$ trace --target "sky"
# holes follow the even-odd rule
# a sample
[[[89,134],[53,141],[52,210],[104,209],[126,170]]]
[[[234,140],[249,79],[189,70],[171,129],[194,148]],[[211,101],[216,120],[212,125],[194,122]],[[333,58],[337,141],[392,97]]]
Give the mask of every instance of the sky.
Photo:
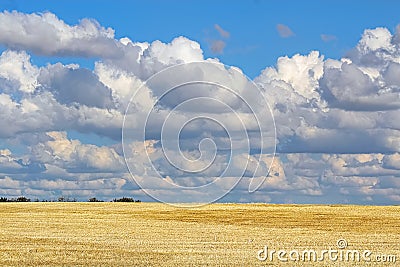
[[[5,0],[0,3],[0,195],[8,197],[28,196],[33,199],[56,199],[60,196],[86,200],[92,197],[106,200],[129,195],[147,201],[205,201],[304,203],[399,204],[400,200],[400,37],[399,1],[391,1],[203,1],[30,1]],[[172,86],[192,79],[204,82],[165,92]],[[194,190],[218,178],[211,190]],[[179,129],[179,146],[173,146],[174,129]],[[249,193],[252,181],[257,181],[257,190]],[[202,80],[224,85],[214,87]],[[244,100],[251,104],[249,108],[239,102]],[[218,68],[219,63],[234,67]],[[171,183],[184,187],[177,190]]]

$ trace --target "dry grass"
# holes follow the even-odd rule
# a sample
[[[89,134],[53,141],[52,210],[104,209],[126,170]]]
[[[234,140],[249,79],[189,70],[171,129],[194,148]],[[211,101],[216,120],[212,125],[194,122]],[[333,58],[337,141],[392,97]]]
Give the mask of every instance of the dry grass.
[[[349,249],[368,249],[374,252],[396,255],[400,262],[400,207],[338,206],[300,205],[228,204],[215,204],[193,209],[175,208],[164,204],[146,203],[0,203],[0,266],[271,266],[280,264],[279,260],[261,262],[256,259],[256,252],[267,244],[269,248],[291,250],[336,248],[336,241],[340,238],[345,238],[349,244]],[[313,264],[319,266],[356,266],[353,264],[340,262],[334,263],[326,261]],[[313,266],[308,262],[290,262],[282,265],[289,266]],[[378,266],[396,266],[393,264],[378,264]],[[369,265],[361,262],[358,266]]]

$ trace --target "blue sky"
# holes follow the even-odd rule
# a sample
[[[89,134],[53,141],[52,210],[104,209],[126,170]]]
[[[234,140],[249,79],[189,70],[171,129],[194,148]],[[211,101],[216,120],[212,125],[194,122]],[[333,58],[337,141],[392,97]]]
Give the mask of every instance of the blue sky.
[[[176,201],[208,201],[234,184],[237,178],[244,178],[221,201],[242,202],[400,204],[400,25],[400,1],[124,1],[20,1],[4,0],[0,4],[0,132],[0,195],[11,197],[23,195],[33,198],[56,199],[61,196],[85,200],[94,196],[107,200],[128,195],[147,200]],[[223,86],[193,85],[174,91],[163,91],[170,87],[197,79]],[[223,175],[222,182],[206,192],[187,189],[200,187]],[[171,188],[171,184],[182,186],[191,193]],[[237,67],[218,69],[218,62]],[[173,137],[179,135],[179,147],[174,147]],[[249,188],[260,185],[255,192],[249,194]],[[243,99],[250,103],[250,108],[240,104]],[[169,128],[164,141],[161,130]],[[274,148],[278,154],[272,161]],[[121,139],[123,130],[128,138]],[[178,134],[169,131],[183,129]],[[142,130],[147,130],[143,141]]]

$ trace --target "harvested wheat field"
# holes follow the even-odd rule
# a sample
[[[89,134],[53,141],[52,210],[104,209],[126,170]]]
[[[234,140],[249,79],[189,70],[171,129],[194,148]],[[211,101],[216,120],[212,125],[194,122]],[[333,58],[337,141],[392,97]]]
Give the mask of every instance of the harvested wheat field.
[[[277,265],[288,266],[396,266],[395,260],[400,261],[400,207],[296,205],[238,204],[214,204],[192,209],[178,208],[163,204],[149,203],[5,203],[1,205],[0,238],[0,266],[273,266]],[[359,263],[356,258],[330,260],[327,253],[324,259],[300,258],[305,250],[315,250],[319,258],[323,250],[330,249],[344,252],[348,250],[371,251],[368,262],[361,258]],[[268,256],[272,250],[284,250],[279,260],[277,252],[265,260],[265,245],[269,249]],[[348,244],[345,248],[339,250],[337,242],[341,239]]]

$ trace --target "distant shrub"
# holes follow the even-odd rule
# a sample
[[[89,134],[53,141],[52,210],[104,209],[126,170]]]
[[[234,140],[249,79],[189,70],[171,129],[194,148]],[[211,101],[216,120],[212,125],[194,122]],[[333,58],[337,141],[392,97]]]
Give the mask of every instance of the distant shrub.
[[[65,197],[61,196],[62,197],[58,197],[58,199],[50,199],[52,200],[44,199],[40,200],[36,198],[32,201],[37,202],[74,202],[78,201],[74,198]],[[17,198],[14,198],[0,197],[0,202],[31,202],[31,199],[28,198],[24,196],[21,196]],[[141,200],[136,200],[133,198],[127,197],[123,197],[118,199],[114,198],[111,202],[141,202]],[[95,198],[97,197],[93,197],[88,199],[88,202],[103,202],[105,201]]]
[[[117,199],[113,199],[113,202],[139,202],[141,201],[136,201],[132,198],[128,197],[124,197]]]
[[[93,197],[89,199],[89,202],[103,202],[103,201],[96,198],[97,197]]]
[[[58,198],[58,202],[76,202],[76,199],[74,198],[64,197],[62,196]]]
[[[19,197],[14,201],[19,202],[30,202],[31,200],[30,199],[23,196]]]

